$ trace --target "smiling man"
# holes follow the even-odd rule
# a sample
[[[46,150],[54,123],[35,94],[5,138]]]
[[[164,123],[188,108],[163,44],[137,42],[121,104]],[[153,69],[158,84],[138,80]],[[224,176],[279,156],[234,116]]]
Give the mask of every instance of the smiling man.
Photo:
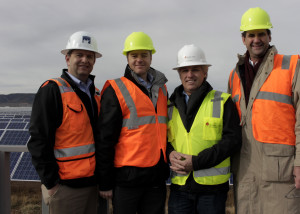
[[[106,199],[113,198],[113,206],[114,214],[163,214],[165,205],[166,193],[166,186],[165,182],[169,175],[169,169],[166,156],[167,120],[167,89],[165,84],[167,80],[164,74],[150,67],[152,60],[152,56],[155,52],[151,38],[146,34],[142,32],[133,32],[125,40],[123,53],[126,57],[128,63],[126,67],[124,77],[113,80],[108,80],[105,84],[102,91],[100,116],[98,122],[98,131],[96,135],[96,173],[100,191],[100,196]]]
[[[181,214],[188,213],[225,214],[225,204],[229,188],[230,168],[230,156],[239,150],[241,146],[241,129],[239,125],[239,120],[237,112],[229,94],[213,90],[210,84],[206,81],[210,64],[207,63],[204,52],[199,48],[193,45],[186,45],[178,51],[178,65],[173,69],[178,71],[182,85],[178,86],[170,97],[168,131],[168,147],[167,152],[172,171],[171,182],[172,180],[168,211],[169,214]]]
[[[67,43],[67,47],[60,52],[65,55],[65,60],[68,68],[63,70],[61,77],[48,80],[41,86],[36,95],[33,105],[29,132],[30,130],[31,137],[28,143],[28,148],[32,156],[32,162],[38,172],[42,185],[42,191],[45,203],[49,206],[50,214],[93,214],[97,213],[97,184],[94,176],[95,164],[95,146],[93,134],[98,116],[100,107],[100,92],[94,85],[94,77],[91,73],[97,58],[102,56],[98,51],[96,40],[89,32],[80,31],[71,35]]]
[[[270,46],[272,25],[268,13],[260,8],[251,8],[244,13],[241,20],[242,41],[247,50],[244,55],[240,55],[237,65],[231,72],[228,85],[228,92],[232,94],[233,99],[238,110],[242,126],[243,142],[240,154],[233,158],[234,181],[236,198],[236,213],[250,214],[265,213],[280,214],[285,213],[294,214],[299,213],[300,207],[300,107],[300,83],[299,78],[300,66],[298,55],[279,55],[274,45]]]

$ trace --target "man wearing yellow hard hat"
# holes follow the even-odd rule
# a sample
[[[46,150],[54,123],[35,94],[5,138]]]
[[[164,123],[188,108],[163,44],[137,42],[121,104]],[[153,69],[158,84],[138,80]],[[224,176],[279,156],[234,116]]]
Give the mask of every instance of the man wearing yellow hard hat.
[[[272,25],[268,13],[258,7],[247,10],[242,17],[241,22],[242,40],[247,49],[245,55],[240,55],[237,65],[231,72],[229,77],[228,90],[231,94],[239,113],[242,128],[243,142],[241,153],[233,160],[233,165],[236,199],[236,207],[237,213],[244,213],[255,214],[264,213],[280,214],[284,213],[295,214],[300,212],[300,99],[300,82],[299,78],[300,66],[298,55],[280,55],[275,47],[270,45]]]
[[[151,38],[146,34],[142,32],[134,32],[126,38],[124,45],[123,53],[126,57],[127,63],[124,76],[120,78],[112,80],[108,80],[105,84],[101,93],[101,105],[100,114],[98,122],[98,133],[96,136],[96,174],[99,184],[100,196],[106,199],[113,198],[113,209],[115,214],[160,214],[164,213],[164,209],[166,196],[166,186],[165,182],[169,175],[169,167],[167,163],[166,152],[167,126],[167,89],[165,84],[167,80],[164,74],[150,67],[152,60],[152,56],[155,52]]]

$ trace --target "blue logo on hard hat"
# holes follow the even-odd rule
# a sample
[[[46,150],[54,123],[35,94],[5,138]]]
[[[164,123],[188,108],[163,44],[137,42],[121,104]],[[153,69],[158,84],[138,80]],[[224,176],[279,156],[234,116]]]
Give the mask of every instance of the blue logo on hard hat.
[[[82,43],[86,43],[90,44],[91,42],[91,37],[87,36],[83,36],[82,39]]]

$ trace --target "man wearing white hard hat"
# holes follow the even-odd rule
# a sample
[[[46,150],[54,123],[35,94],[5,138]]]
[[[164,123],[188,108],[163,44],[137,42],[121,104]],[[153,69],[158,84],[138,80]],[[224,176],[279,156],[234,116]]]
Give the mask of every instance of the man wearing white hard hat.
[[[214,90],[206,80],[210,64],[206,60],[204,52],[199,48],[194,45],[186,45],[179,50],[177,59],[178,63],[174,70],[177,70],[182,84],[175,89],[169,100],[168,114],[169,118],[168,127],[168,144],[167,155],[171,164],[172,173],[171,176],[171,190],[168,205],[168,214],[186,213],[225,214],[225,204],[229,188],[230,168],[230,156],[239,150],[241,146],[241,129],[239,125],[239,120],[237,112],[229,94]]]
[[[94,84],[94,77],[91,73],[96,60],[102,56],[98,51],[97,43],[95,39],[89,32],[80,31],[71,35],[67,43],[66,48],[61,51],[65,58],[68,68],[63,70],[61,77],[50,79],[41,86],[36,94],[32,109],[31,121],[29,130],[31,137],[28,143],[28,149],[32,156],[32,162],[41,180],[42,186],[43,199],[49,207],[50,214],[93,214],[97,213],[97,187],[94,175],[95,165],[95,146],[93,134],[100,108],[100,95],[99,91]]]

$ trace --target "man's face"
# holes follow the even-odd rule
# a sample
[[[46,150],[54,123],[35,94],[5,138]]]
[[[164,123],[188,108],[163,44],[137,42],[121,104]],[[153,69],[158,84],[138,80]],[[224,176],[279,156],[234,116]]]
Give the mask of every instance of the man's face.
[[[190,66],[179,68],[178,71],[184,90],[188,95],[190,95],[201,86],[204,80],[207,76],[208,66],[203,66],[205,65],[199,66]]]
[[[80,80],[84,82],[86,82],[87,79],[89,75],[92,71],[95,63],[95,53],[91,51],[83,50],[73,50],[71,54],[69,56],[68,53],[65,57],[68,67],[68,72]]]
[[[264,55],[268,48],[271,40],[271,35],[268,35],[267,30],[263,29],[261,30],[255,30],[247,31],[245,37],[242,36],[242,39],[244,44],[249,52],[250,56],[250,58],[252,61],[256,61],[256,60]]]
[[[143,79],[147,77],[147,73],[150,67],[152,59],[152,55],[149,50],[134,50],[136,51],[132,51],[127,54],[127,59],[129,67],[139,76],[143,78]]]

